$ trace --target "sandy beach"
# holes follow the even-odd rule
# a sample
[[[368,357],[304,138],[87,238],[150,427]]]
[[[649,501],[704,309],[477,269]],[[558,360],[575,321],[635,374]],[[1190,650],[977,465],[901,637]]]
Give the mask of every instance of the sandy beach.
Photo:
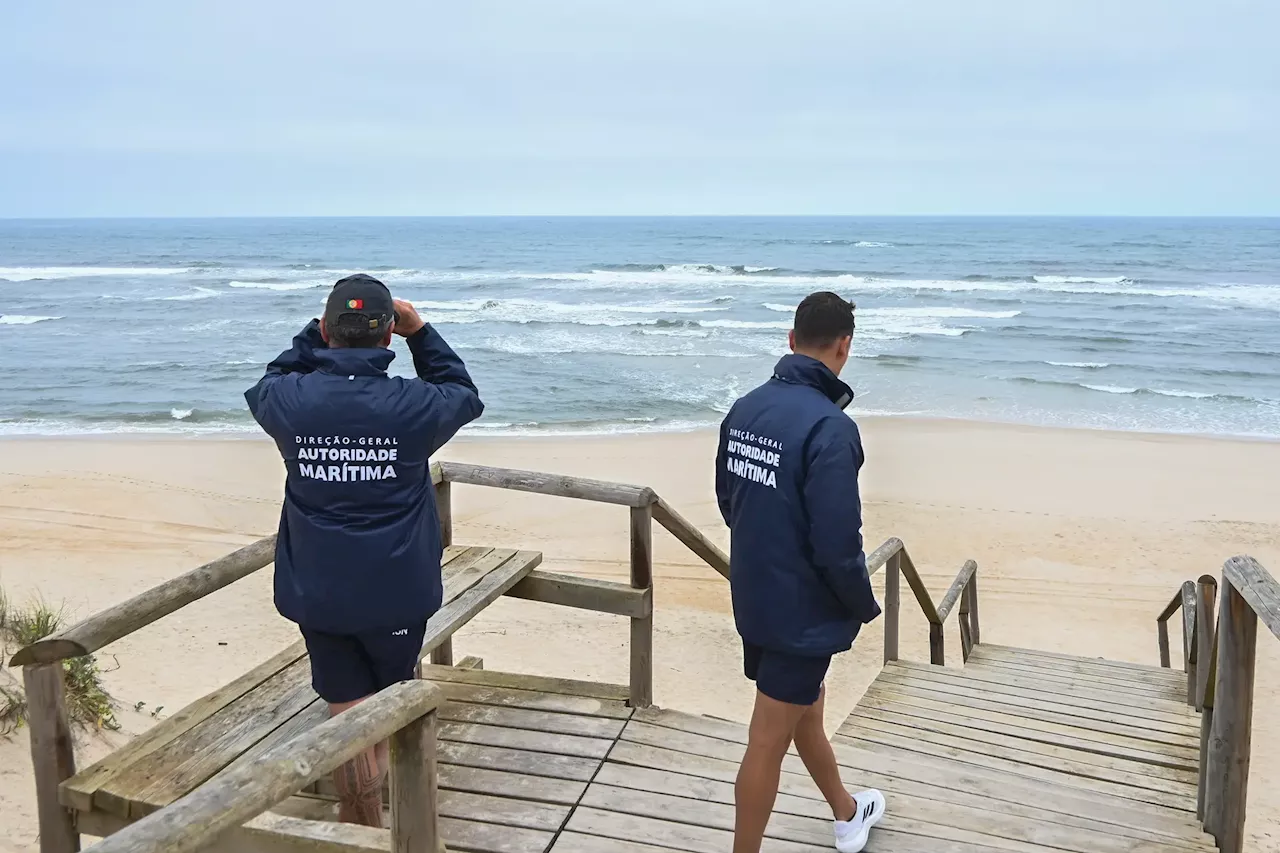
[[[979,562],[985,641],[1156,664],[1155,616],[1182,581],[1218,571],[1225,557],[1247,552],[1280,572],[1280,443],[1131,433],[1074,431],[950,421],[866,419],[862,424],[868,458],[863,481],[867,549],[892,536],[902,538],[937,595],[968,557]],[[18,605],[40,596],[77,619],[275,530],[284,473],[273,445],[261,439],[104,438],[0,440],[0,584]],[[296,639],[295,628],[273,612],[269,568],[106,649],[100,655],[107,686],[119,702],[123,733],[106,737],[82,734],[77,750],[82,766],[124,739],[225,682]],[[745,721],[753,692],[742,676],[726,582],[663,533],[656,536],[656,703]],[[444,458],[648,484],[721,545],[728,541],[712,495],[714,433],[561,439],[477,439],[456,441]],[[626,576],[626,514],[618,508],[459,486],[454,495],[457,542],[542,549],[547,568],[603,578]],[[490,668],[625,682],[627,659],[624,620],[505,599],[481,614],[454,642],[457,655],[480,654]],[[1249,829],[1255,851],[1280,850],[1280,674],[1280,643],[1261,632]],[[36,850],[35,804],[25,730],[0,743],[0,851]],[[832,669],[827,724],[834,729],[879,669],[882,648],[877,624]],[[903,657],[927,661],[927,627],[909,598],[903,601]]]

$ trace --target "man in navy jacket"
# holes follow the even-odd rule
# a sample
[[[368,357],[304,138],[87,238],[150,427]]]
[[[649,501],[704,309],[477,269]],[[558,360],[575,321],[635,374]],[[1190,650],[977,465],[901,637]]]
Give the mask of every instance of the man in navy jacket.
[[[313,320],[294,338],[293,347],[268,364],[265,376],[244,395],[256,420],[276,442],[287,468],[287,477],[275,559],[275,604],[282,615],[299,625],[309,651],[314,688],[336,715],[394,683],[414,677],[427,621],[442,605],[442,543],[428,459],[466,424],[481,415],[484,406],[462,361],[433,328],[424,323],[410,303],[394,299],[382,282],[363,274],[340,280],[330,293],[322,320]],[[380,827],[387,756],[385,742],[335,772],[342,820]],[[395,355],[389,348],[393,332],[406,338],[418,378],[391,377],[385,372]]]
[[[734,853],[758,853],[777,794],[782,761],[792,742],[834,812],[837,850],[843,853],[862,851],[871,828],[884,815],[885,801],[877,790],[851,795],[844,786],[823,723],[824,679],[833,654],[849,650],[860,628],[881,614],[869,581],[863,550],[858,475],[864,459],[858,428],[844,412],[853,392],[837,377],[848,360],[854,325],[854,306],[835,294],[822,292],[807,297],[798,307],[790,342],[793,353],[780,360],[770,380],[736,402],[722,424],[715,479],[718,503],[731,533],[731,591],[736,624],[743,641],[745,674],[758,686],[747,748],[737,779]]]

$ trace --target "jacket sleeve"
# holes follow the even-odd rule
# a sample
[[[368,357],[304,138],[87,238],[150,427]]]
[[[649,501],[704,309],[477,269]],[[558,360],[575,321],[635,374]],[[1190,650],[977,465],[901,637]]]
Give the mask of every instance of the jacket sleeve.
[[[881,612],[873,592],[866,566],[861,529],[862,523],[858,476],[864,457],[859,435],[854,422],[829,419],[820,424],[810,442],[805,490],[805,504],[809,521],[809,540],[815,567],[840,601],[863,624],[873,621]]]
[[[727,449],[728,429],[728,416],[720,427],[720,435],[718,448],[716,456],[715,487],[718,506],[722,517],[726,526],[731,526],[731,511],[727,465],[728,459]]]
[[[430,323],[406,339],[419,380],[415,392],[420,398],[423,430],[426,434],[428,455],[433,454],[451,439],[462,427],[481,416],[484,410],[478,391],[462,360]]]
[[[328,348],[320,333],[318,320],[314,319],[293,338],[291,348],[283,352],[268,364],[263,378],[254,386],[245,392],[246,402],[256,421],[270,434],[275,421],[273,417],[274,401],[271,392],[282,377],[292,373],[311,373],[316,367],[315,350]]]

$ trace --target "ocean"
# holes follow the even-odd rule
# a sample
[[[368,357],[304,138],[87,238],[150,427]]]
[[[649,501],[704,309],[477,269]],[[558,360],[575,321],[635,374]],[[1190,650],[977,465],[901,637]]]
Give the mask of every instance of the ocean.
[[[371,218],[367,219],[0,220],[0,434],[256,432],[241,395],[298,329],[320,311],[328,286],[346,274],[363,270],[383,279],[397,296],[412,300],[469,363],[488,409],[470,434],[581,434],[684,430],[716,424],[735,398],[766,379],[785,346],[794,305],[812,290],[835,290],[858,303],[854,353],[844,377],[856,391],[851,413],[974,419],[1059,426],[1280,438],[1280,219],[852,218]],[[408,355],[399,342],[395,373],[411,373]]]

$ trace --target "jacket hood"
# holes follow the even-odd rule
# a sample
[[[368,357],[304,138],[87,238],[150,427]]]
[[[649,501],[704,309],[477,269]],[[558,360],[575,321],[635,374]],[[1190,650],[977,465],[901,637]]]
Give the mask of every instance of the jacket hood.
[[[781,359],[775,367],[773,379],[786,383],[813,387],[842,409],[846,408],[852,400],[854,395],[852,389],[842,381],[824,364],[808,355],[790,354]]]
[[[384,374],[395,357],[395,353],[389,349],[379,348],[328,348],[314,350],[314,357],[317,370],[328,374],[371,376]]]

